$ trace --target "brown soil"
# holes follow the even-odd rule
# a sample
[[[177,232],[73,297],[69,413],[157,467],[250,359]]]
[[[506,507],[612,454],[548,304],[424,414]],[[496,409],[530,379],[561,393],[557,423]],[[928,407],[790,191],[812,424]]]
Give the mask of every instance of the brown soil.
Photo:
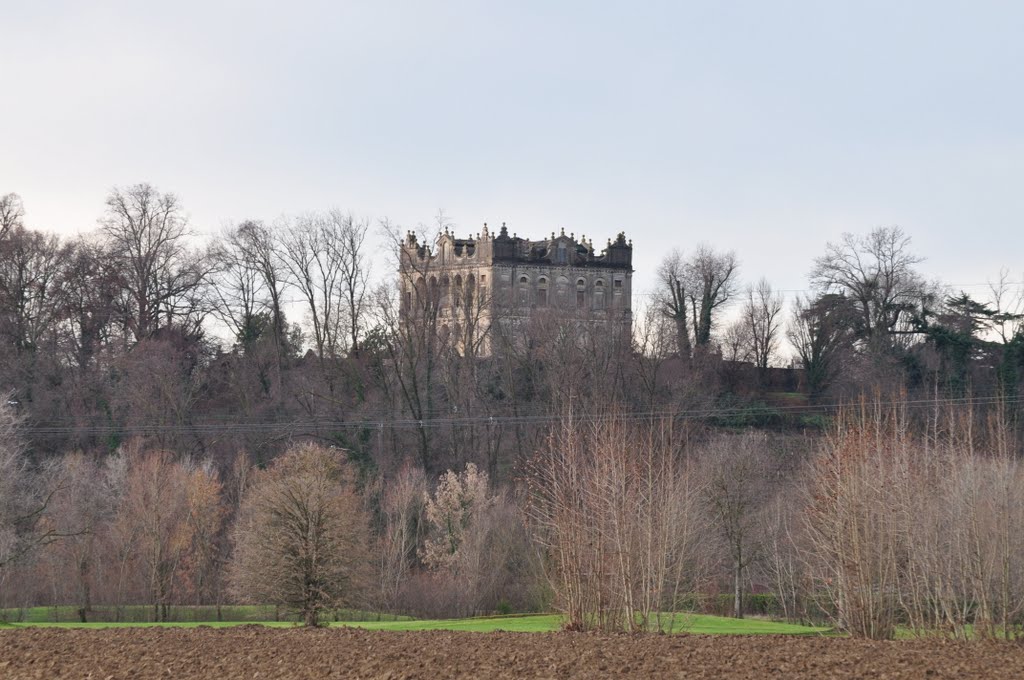
[[[564,633],[548,634],[420,632],[374,632],[351,629],[303,630],[246,626],[226,629],[117,629],[97,630],[32,628],[0,631],[0,678],[212,678],[219,680],[242,678],[590,678],[600,677],[745,678],[1024,678],[1024,647],[1013,644],[987,643],[965,644],[931,641],[870,642],[833,638],[666,636],[610,636]]]

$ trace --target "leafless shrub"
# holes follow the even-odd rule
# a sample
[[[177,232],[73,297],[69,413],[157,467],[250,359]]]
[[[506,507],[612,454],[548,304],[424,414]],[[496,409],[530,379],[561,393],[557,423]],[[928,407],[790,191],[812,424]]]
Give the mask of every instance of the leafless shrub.
[[[177,461],[167,450],[145,451],[134,444],[124,452],[127,464],[123,494],[114,523],[115,542],[122,567],[122,578],[130,578],[133,565],[140,570],[149,602],[153,606],[154,620],[167,621],[171,604],[187,599],[194,588],[196,579],[202,588],[213,568],[212,537],[219,530],[223,515],[220,499],[221,485],[210,468]]]
[[[407,463],[383,489],[380,508],[382,524],[378,555],[379,563],[379,595],[381,603],[387,610],[395,611],[403,587],[407,582],[416,559],[424,530],[424,498],[426,494],[426,479],[421,469]]]
[[[813,464],[807,488],[806,525],[811,569],[817,589],[826,594],[840,625],[857,637],[890,638],[902,620],[920,635],[944,632],[959,638],[1011,636],[1024,606],[1024,570],[1015,558],[1024,547],[1024,470],[1013,454],[1012,432],[996,413],[988,427],[976,428],[973,410],[962,406],[936,414],[926,431],[914,430],[904,408],[865,403],[843,413]]]
[[[529,511],[536,541],[547,551],[548,578],[558,606],[566,615],[570,629],[642,630],[666,627],[661,612],[672,609],[681,594],[693,592],[693,585],[701,580],[705,566],[698,543],[703,526],[699,516],[699,488],[682,455],[681,442],[667,420],[633,425],[611,415],[596,422],[578,422],[568,416],[552,434],[548,446],[533,462]]]
[[[748,567],[760,556],[763,533],[763,511],[771,494],[772,480],[772,468],[765,435],[754,432],[741,435],[716,437],[698,453],[702,463],[704,499],[708,507],[707,515],[724,545],[726,555],[731,568],[733,592],[733,617],[743,617],[743,587]]]
[[[325,610],[339,606],[354,605],[367,586],[369,555],[366,517],[348,470],[340,459],[340,452],[311,444],[302,444],[291,449],[257,477],[245,495],[235,531],[235,551],[231,574],[233,591],[240,601],[281,605],[300,614],[307,626],[317,626]]]
[[[520,510],[505,493],[490,491],[487,474],[469,463],[461,473],[449,471],[442,475],[434,494],[425,496],[425,516],[428,532],[421,555],[423,562],[432,572],[434,588],[448,594],[444,610],[449,614],[466,615],[493,610],[514,600],[521,600],[516,590],[524,591],[523,583],[531,572],[530,545],[527,539]]]
[[[871,409],[865,404],[860,411],[844,412],[822,446],[821,452],[813,461],[807,490],[807,524],[816,588],[826,595],[841,626],[855,636],[876,639],[890,639],[895,633],[898,611],[898,566],[905,551],[893,504],[894,487],[909,452],[909,440],[904,411],[887,412],[878,407]]]

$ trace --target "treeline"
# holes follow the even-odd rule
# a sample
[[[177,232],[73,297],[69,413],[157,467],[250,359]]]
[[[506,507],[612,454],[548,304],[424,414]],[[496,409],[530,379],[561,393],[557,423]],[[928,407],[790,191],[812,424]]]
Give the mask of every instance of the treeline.
[[[908,404],[873,401],[844,408],[826,434],[803,456],[785,455],[760,433],[720,435],[696,444],[675,431],[669,419],[638,425],[610,417],[584,428],[568,419],[538,459],[527,506],[557,607],[566,613],[570,627],[622,630],[670,630],[674,612],[700,606],[700,594],[715,593],[731,579],[735,615],[741,615],[748,584],[770,594],[778,615],[794,621],[827,621],[857,637],[891,639],[900,628],[918,635],[945,635],[959,639],[1018,638],[1024,629],[1024,473],[1018,436],[998,408],[983,416],[968,405],[908,409]]]
[[[368,245],[372,224],[339,211],[313,212],[266,222],[243,220],[201,248],[178,197],[145,184],[111,190],[95,232],[69,240],[31,230],[17,194],[0,197],[0,385],[11,392],[35,460],[70,451],[103,455],[135,437],[178,455],[208,459],[223,471],[240,449],[262,462],[273,459],[291,438],[306,436],[346,448],[365,474],[392,474],[414,450],[420,466],[431,475],[472,461],[501,483],[534,452],[542,436],[536,419],[565,410],[708,413],[713,424],[807,427],[821,423],[811,415],[858,394],[906,390],[911,397],[1001,396],[1013,405],[1024,380],[1024,284],[1005,273],[977,298],[925,278],[907,236],[894,226],[830,243],[810,267],[810,291],[787,304],[765,279],[745,287],[740,284],[738,257],[704,245],[667,255],[657,271],[657,289],[636,298],[632,336],[592,330],[573,310],[537,309],[529,324],[514,328],[486,324],[484,286],[444,312],[434,292],[417,290],[403,311],[396,278],[402,230],[384,219],[378,226],[390,256],[386,272],[374,271]],[[451,227],[441,216],[432,230]]]
[[[879,404],[902,404],[912,417],[873,431],[900,432],[900,451],[924,452],[905,462],[901,478],[876,459],[872,485],[898,481],[901,486],[857,490],[879,494],[866,508],[908,518],[910,506],[885,505],[892,492],[923,510],[921,520],[947,517],[935,509],[952,493],[962,502],[996,496],[984,485],[1017,475],[1020,387],[1024,384],[1024,297],[1020,283],[1003,273],[984,295],[975,297],[924,278],[909,239],[898,227],[828,243],[810,267],[809,291],[788,305],[767,280],[741,286],[738,256],[706,246],[669,254],[658,269],[657,288],[635,304],[632,333],[615,333],[584,315],[551,305],[516,327],[487,323],[484,290],[399,290],[396,272],[403,230],[384,220],[378,226],[336,210],[280,218],[271,223],[248,219],[201,248],[178,198],[145,184],[110,191],[95,233],[68,240],[29,229],[21,200],[13,193],[0,198],[0,385],[9,390],[0,434],[0,596],[13,605],[75,603],[88,615],[99,604],[116,608],[147,602],[154,618],[181,604],[221,604],[264,590],[242,585],[236,566],[259,513],[245,507],[258,482],[269,484],[283,454],[311,448],[332,452],[330,479],[353,496],[332,496],[336,505],[361,515],[359,535],[338,539],[366,557],[336,592],[385,611],[451,615],[559,606],[577,627],[655,625],[665,607],[694,606],[711,594],[728,599],[735,615],[749,609],[751,591],[790,618],[833,617],[854,630],[851,603],[882,586],[867,580],[866,590],[841,590],[839,575],[822,576],[826,546],[805,515],[826,512],[805,501],[827,452],[854,446],[838,405],[876,394]],[[886,527],[893,535],[887,570],[917,569],[900,577],[887,620],[864,634],[888,634],[895,622],[922,627],[997,625],[1016,620],[1009,594],[1015,592],[1009,576],[995,582],[990,556],[970,588],[950,585],[953,568],[911,540],[934,535],[935,542],[952,534],[947,525]],[[374,273],[368,246],[371,229],[378,229],[395,259],[386,274]],[[562,543],[569,536],[591,535],[601,553]],[[996,541],[993,533],[962,534],[963,544]],[[951,439],[955,411],[971,433]],[[858,440],[865,451],[889,450],[886,445]],[[945,411],[925,428],[920,413]],[[1014,555],[1006,541],[983,548]],[[941,586],[929,581],[935,569],[946,569]]]
[[[697,609],[742,616],[751,611],[801,622],[826,622],[859,637],[893,638],[898,630],[963,639],[1019,637],[1024,629],[1024,469],[1018,435],[1001,409],[934,403],[925,408],[877,400],[846,406],[821,438],[752,432],[702,432],[667,417],[630,418],[621,412],[585,419],[567,413],[553,426],[515,484],[499,489],[473,463],[431,479],[411,463],[390,478],[363,482],[344,451],[309,442],[294,444],[263,469],[241,453],[227,472],[162,451],[129,445],[100,460],[71,453],[33,471],[18,448],[17,422],[8,408],[2,413],[0,551],[0,607],[47,605],[74,607],[80,620],[120,620],[141,605],[149,605],[153,621],[171,620],[179,606],[271,605],[314,626],[342,608],[435,617],[518,611],[561,611],[572,630],[671,630],[675,619]]]

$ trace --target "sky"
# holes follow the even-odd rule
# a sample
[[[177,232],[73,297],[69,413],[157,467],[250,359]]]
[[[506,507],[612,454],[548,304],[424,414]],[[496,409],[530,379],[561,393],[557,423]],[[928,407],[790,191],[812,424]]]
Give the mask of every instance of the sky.
[[[971,1],[573,2],[300,2],[87,2],[0,0],[0,193],[19,192],[31,227],[70,235],[94,230],[109,189],[145,181],[180,196],[196,232],[213,236],[231,222],[334,207],[412,228],[444,210],[461,235],[505,222],[521,236],[541,237],[561,228],[601,243],[623,230],[634,242],[634,292],[651,290],[658,261],[674,247],[686,252],[701,242],[738,253],[744,283],[766,276],[778,290],[804,291],[813,259],[844,232],[865,233],[878,226],[899,225],[911,236],[925,275],[978,292],[1005,267],[1024,281],[1024,3]]]

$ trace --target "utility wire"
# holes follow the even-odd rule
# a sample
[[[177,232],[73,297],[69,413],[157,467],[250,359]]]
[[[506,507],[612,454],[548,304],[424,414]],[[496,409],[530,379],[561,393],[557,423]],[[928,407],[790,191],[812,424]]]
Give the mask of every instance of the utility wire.
[[[479,415],[460,417],[403,418],[342,420],[318,419],[261,422],[195,423],[120,425],[92,425],[74,426],[38,425],[25,428],[27,432],[37,435],[91,434],[96,435],[118,434],[139,436],[146,435],[177,434],[237,435],[338,430],[366,430],[473,427],[477,426],[540,425],[556,423],[566,418],[562,414],[540,413],[532,415]],[[603,420],[630,421],[659,419],[692,420],[736,416],[748,416],[781,414],[800,415],[830,414],[854,403],[840,403],[779,406],[750,406],[683,410],[615,411],[601,411],[573,414],[572,421],[577,423],[592,422]],[[916,399],[871,402],[872,406],[900,406],[916,410],[947,406],[1015,405],[1024,401],[1024,397],[983,396],[973,397]]]

